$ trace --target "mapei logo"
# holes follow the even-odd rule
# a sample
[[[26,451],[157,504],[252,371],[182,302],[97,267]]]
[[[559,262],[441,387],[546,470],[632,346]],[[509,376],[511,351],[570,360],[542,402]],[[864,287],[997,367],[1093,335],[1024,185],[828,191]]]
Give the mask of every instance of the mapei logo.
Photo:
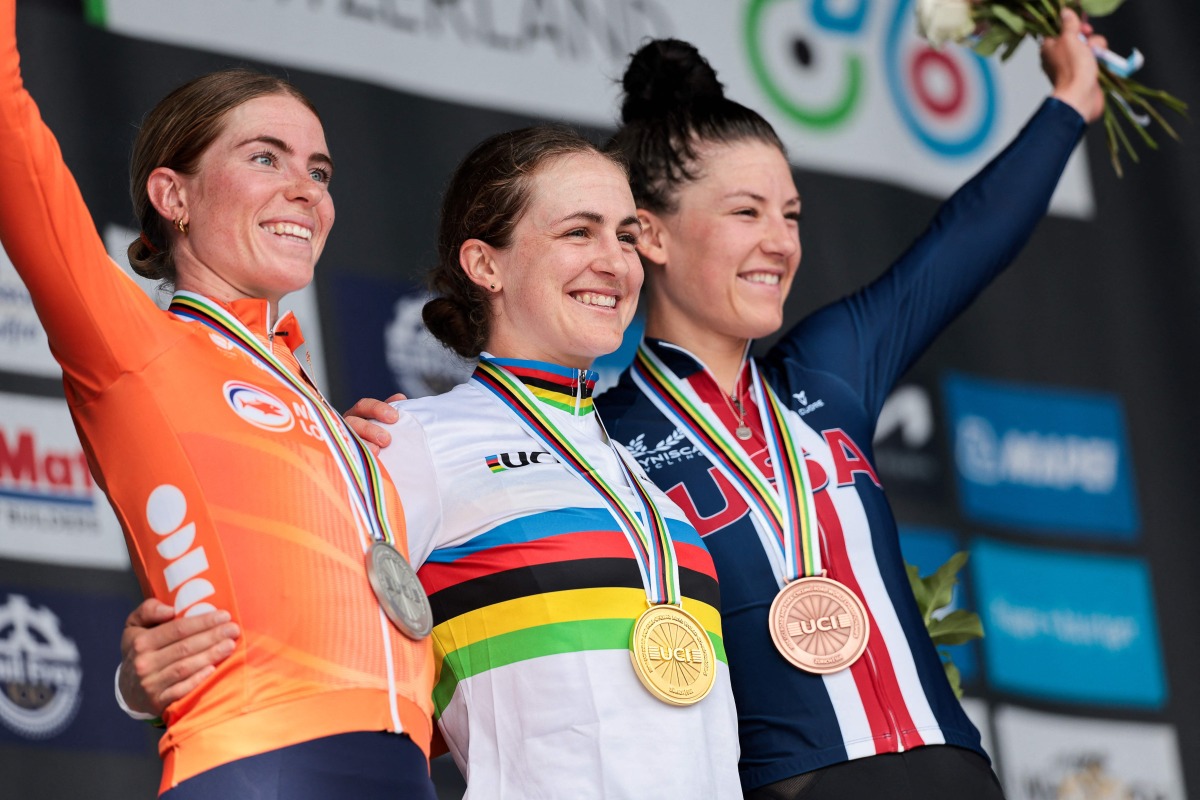
[[[77,714],[81,701],[82,670],[80,654],[76,643],[62,634],[58,617],[48,608],[34,608],[25,596],[11,593],[0,607],[0,722],[20,735],[36,739],[49,738],[62,732]]]
[[[829,133],[848,126],[854,120],[867,116],[865,106],[885,101],[913,140],[940,157],[963,157],[979,152],[996,126],[998,91],[991,64],[965,48],[933,49],[915,34],[913,0],[748,0],[745,7],[743,39],[753,76],[771,104],[791,123],[806,129]],[[873,75],[885,86],[870,85]]]
[[[1104,536],[1131,539],[1137,535],[1138,521],[1129,453],[1120,401],[1113,396],[1002,384],[954,375],[944,381],[953,438],[952,449],[964,511],[975,519],[1002,524],[1050,529],[1086,536]]]
[[[284,432],[291,429],[294,424],[294,418],[287,405],[272,394],[254,385],[238,381],[228,381],[223,388],[224,396],[231,409],[241,418],[255,426],[269,431]]]
[[[548,452],[544,451],[521,452],[517,452],[496,454],[485,457],[485,463],[491,472],[495,473],[536,464],[556,463],[556,459]]]

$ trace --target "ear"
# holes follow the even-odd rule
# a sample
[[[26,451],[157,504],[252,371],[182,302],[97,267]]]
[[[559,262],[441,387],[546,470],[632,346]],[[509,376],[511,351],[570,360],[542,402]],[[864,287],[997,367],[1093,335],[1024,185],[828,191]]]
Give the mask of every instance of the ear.
[[[502,277],[495,258],[495,251],[492,246],[479,239],[468,239],[460,245],[459,257],[460,265],[470,280],[491,293],[498,291],[502,288]]]
[[[637,250],[644,260],[659,266],[665,266],[668,262],[668,255],[670,236],[662,218],[658,214],[639,207],[637,211],[639,221],[643,227],[638,239]]]
[[[152,171],[147,180],[147,188],[149,200],[156,210],[170,223],[177,219],[181,219],[185,222],[189,222],[187,203],[188,192],[180,174],[171,168],[159,167]]]

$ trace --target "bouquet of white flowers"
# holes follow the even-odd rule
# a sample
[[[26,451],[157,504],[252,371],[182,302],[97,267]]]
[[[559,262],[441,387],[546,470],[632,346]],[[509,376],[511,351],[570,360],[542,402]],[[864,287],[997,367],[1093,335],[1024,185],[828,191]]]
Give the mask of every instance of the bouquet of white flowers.
[[[984,57],[1000,52],[1001,61],[1007,60],[1027,37],[1057,37],[1061,31],[1061,9],[1071,8],[1082,15],[1098,17],[1113,13],[1124,0],[916,0],[916,12],[920,34],[936,48],[950,42],[965,44]],[[1101,87],[1112,102],[1105,103],[1104,120],[1110,157],[1118,177],[1122,174],[1121,153],[1126,153],[1135,163],[1139,159],[1124,126],[1130,125],[1148,147],[1158,148],[1148,129],[1153,122],[1159,124],[1173,139],[1180,137],[1163,116],[1160,105],[1186,117],[1187,105],[1165,91],[1149,88],[1130,77],[1145,61],[1136,48],[1127,59],[1106,50],[1096,50]]]

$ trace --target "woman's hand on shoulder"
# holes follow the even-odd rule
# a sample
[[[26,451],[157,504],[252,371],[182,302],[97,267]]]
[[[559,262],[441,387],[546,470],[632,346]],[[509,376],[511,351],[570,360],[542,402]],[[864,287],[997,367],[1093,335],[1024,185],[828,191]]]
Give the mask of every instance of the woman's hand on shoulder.
[[[1105,37],[1094,34],[1091,24],[1084,21],[1071,9],[1062,9],[1062,34],[1058,37],[1044,39],[1041,48],[1042,67],[1054,87],[1052,95],[1075,108],[1089,124],[1094,121],[1103,113],[1105,98],[1098,79],[1099,68],[1092,48],[1107,48]]]
[[[240,629],[227,611],[215,611],[190,617],[175,617],[174,608],[151,597],[141,603],[127,618],[121,640],[122,661],[119,669],[118,684],[122,698],[130,710],[161,716],[167,706],[185,696],[216,670],[217,665],[234,652]]]
[[[402,393],[396,393],[384,401],[368,398],[361,399],[343,415],[345,422],[359,437],[374,455],[378,455],[381,449],[391,443],[391,434],[373,422],[394,423],[399,419],[397,411],[388,404],[405,400],[407,396]]]

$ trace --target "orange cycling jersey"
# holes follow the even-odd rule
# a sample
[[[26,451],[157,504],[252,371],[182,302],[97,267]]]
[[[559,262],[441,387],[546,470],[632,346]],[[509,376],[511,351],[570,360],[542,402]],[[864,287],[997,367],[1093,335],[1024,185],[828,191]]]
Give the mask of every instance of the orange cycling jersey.
[[[198,773],[235,759],[333,734],[377,730],[404,731],[428,753],[431,725],[432,658],[428,641],[414,642],[399,634],[383,615],[365,576],[364,554],[372,539],[350,500],[351,491],[301,395],[208,326],[161,311],[108,257],[73,179],[20,78],[15,38],[15,1],[0,0],[0,169],[5,177],[0,199],[0,239],[29,290],[63,372],[66,397],[91,468],[118,515],[142,590],[174,606],[177,614],[214,607],[228,610],[243,630],[235,651],[198,689],[166,709],[168,728],[159,745],[164,764],[161,792]],[[292,352],[302,341],[290,314],[271,329],[266,300],[241,300],[224,306],[294,371],[300,372]],[[401,552],[407,552],[402,510],[395,490],[387,482],[384,504]]]

